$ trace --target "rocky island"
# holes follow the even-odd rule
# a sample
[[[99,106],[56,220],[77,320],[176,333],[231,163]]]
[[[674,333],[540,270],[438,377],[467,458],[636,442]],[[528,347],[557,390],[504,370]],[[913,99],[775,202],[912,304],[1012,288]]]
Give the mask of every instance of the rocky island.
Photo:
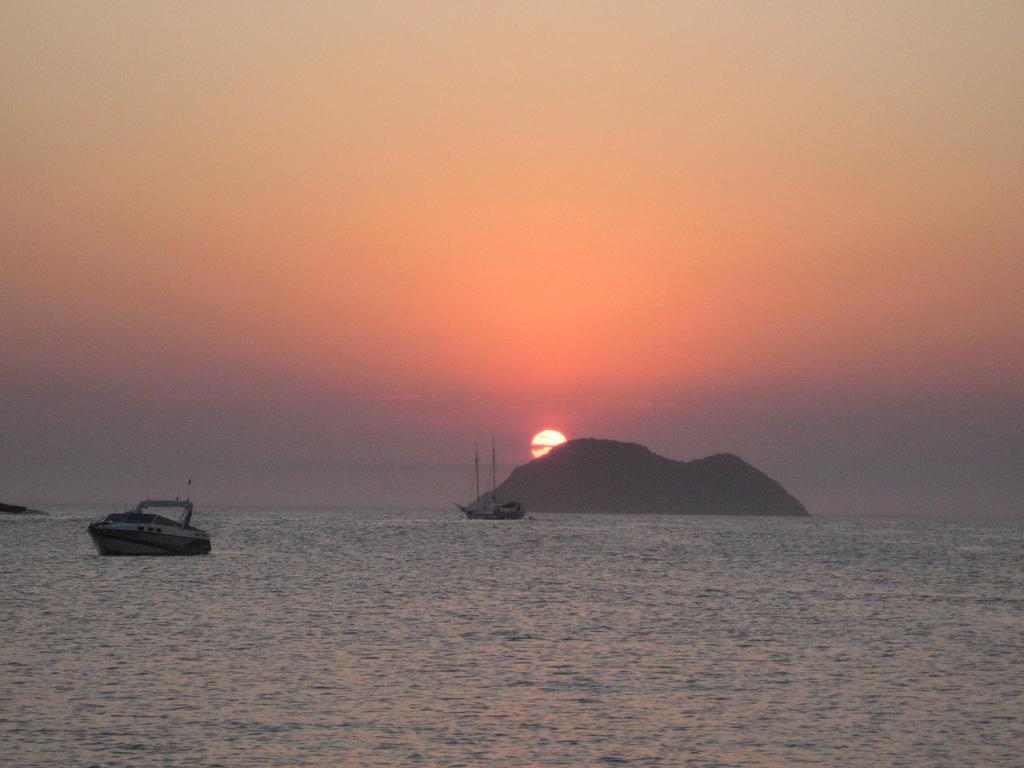
[[[33,509],[20,505],[14,505],[0,502],[0,514],[7,514],[46,515],[47,513],[42,511]]]
[[[642,445],[603,439],[585,438],[573,440],[555,448],[547,455],[516,468],[494,493],[499,501],[515,500],[523,504],[528,513],[586,512],[700,515],[809,516],[807,510],[777,482],[735,455],[718,454],[690,461],[677,461],[657,455]]]

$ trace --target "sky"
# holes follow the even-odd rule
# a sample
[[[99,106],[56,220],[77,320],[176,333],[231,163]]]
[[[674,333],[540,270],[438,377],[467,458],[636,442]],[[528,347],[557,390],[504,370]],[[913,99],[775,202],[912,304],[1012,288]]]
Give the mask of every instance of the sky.
[[[734,452],[780,481],[816,515],[1024,517],[1024,6],[1018,2],[694,2],[63,3],[11,1],[0,6],[0,499],[11,502],[129,501],[183,492],[188,476],[197,502],[434,508],[470,498],[473,443],[498,445],[499,477],[530,459],[530,438],[541,429],[638,442],[676,460]]]

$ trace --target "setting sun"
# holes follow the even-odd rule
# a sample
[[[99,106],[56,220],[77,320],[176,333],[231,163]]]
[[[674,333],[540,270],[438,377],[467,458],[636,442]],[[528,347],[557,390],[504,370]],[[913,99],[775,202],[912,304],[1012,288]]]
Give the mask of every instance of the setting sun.
[[[564,434],[556,430],[550,429],[545,429],[534,436],[531,445],[531,451],[534,458],[539,458],[545,455],[555,446],[565,443],[567,439]]]

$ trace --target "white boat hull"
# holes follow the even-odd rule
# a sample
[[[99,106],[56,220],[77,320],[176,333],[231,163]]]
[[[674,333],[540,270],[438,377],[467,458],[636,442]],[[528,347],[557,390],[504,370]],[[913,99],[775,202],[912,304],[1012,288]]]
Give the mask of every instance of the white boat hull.
[[[97,550],[100,555],[165,555],[196,555],[209,553],[211,549],[209,537],[203,532],[195,529],[190,530],[167,532],[146,531],[132,530],[128,526],[94,525],[89,526],[89,533]]]

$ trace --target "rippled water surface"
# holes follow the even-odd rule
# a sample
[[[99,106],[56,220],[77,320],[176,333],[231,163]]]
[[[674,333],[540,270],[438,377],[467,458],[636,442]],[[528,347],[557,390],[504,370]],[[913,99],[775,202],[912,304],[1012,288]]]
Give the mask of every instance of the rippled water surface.
[[[194,558],[103,558],[94,554],[84,525],[107,510],[68,507],[47,518],[0,518],[0,764],[11,766],[142,765],[246,766],[373,765],[695,765],[1024,765],[1024,525],[1017,523],[571,516],[512,522],[462,521],[453,514],[197,508],[195,521],[213,534],[214,555]]]

